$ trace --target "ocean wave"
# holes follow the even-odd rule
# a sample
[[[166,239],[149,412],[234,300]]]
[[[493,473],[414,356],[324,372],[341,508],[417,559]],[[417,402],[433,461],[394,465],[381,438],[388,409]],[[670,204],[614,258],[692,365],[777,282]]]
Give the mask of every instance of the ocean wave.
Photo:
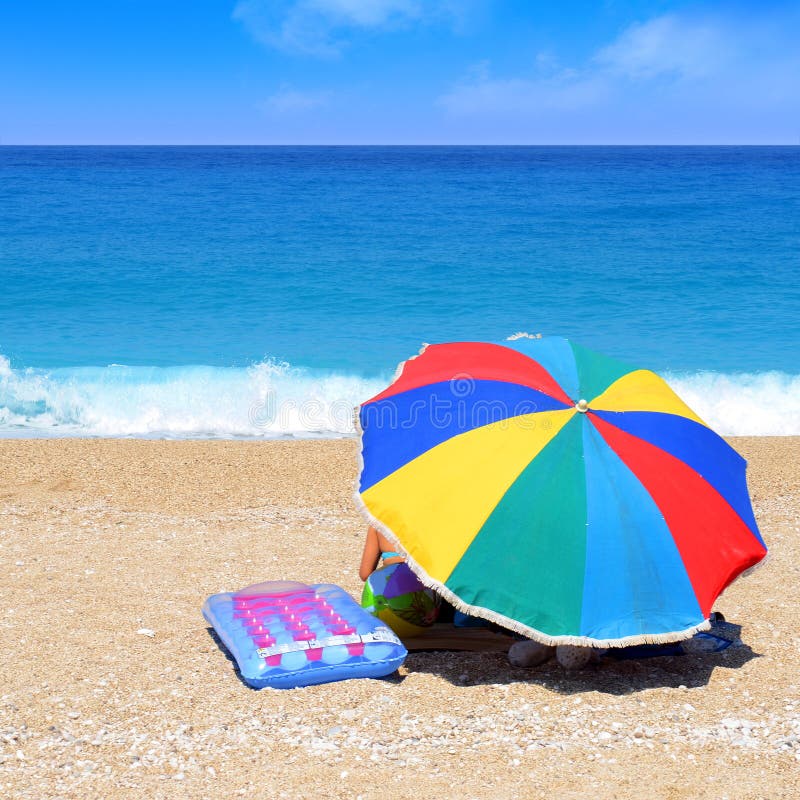
[[[756,373],[724,373],[708,371],[699,371],[692,373],[664,374],[665,378],[682,399],[711,427],[721,435],[744,436],[800,435],[800,375],[775,371]]]
[[[226,368],[205,366],[139,367],[119,365],[49,369],[15,369],[0,355],[0,436],[135,436],[172,438],[329,437],[342,436],[354,433],[354,407],[382,389],[387,380],[296,368],[283,362],[267,361],[244,368]]]
[[[0,436],[131,436],[177,438],[237,438],[334,437],[354,434],[353,410],[358,404],[378,393],[391,380],[389,375],[377,378],[307,369],[271,360],[238,369],[206,366],[138,367],[119,365],[49,369],[15,368],[0,354]],[[734,374],[702,372],[664,375],[676,391],[710,426],[723,435],[800,435],[800,376],[777,372]]]

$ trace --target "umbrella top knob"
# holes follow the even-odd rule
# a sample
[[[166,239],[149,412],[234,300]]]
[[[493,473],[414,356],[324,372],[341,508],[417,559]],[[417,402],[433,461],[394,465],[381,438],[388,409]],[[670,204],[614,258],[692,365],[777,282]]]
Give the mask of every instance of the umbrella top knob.
[[[575,407],[578,411],[585,414],[589,407],[588,402],[584,399],[580,399]]]

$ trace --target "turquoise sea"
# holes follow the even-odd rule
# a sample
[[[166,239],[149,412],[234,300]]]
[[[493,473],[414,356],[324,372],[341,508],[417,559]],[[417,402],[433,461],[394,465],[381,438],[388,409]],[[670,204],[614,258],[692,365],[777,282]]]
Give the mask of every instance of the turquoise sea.
[[[0,152],[0,435],[273,436],[337,435],[352,432],[352,407],[380,390],[400,361],[416,353],[423,342],[501,339],[518,331],[562,335],[635,364],[657,370],[719,431],[732,434],[800,433],[800,147],[1,147]]]

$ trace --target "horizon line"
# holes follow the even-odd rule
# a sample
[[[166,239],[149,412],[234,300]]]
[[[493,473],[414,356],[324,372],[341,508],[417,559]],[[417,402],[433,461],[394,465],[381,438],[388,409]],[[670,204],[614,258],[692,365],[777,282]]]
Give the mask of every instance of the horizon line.
[[[397,143],[342,142],[336,143],[294,143],[290,142],[270,143],[233,142],[225,143],[194,143],[190,142],[172,143],[149,142],[145,143],[103,142],[59,143],[54,142],[40,143],[0,142],[0,148],[15,147],[180,147],[343,147],[517,147],[701,147],[800,147],[800,142],[721,142],[709,143],[689,142],[667,143],[660,142],[578,143],[573,142],[549,143],[429,143],[425,142]]]

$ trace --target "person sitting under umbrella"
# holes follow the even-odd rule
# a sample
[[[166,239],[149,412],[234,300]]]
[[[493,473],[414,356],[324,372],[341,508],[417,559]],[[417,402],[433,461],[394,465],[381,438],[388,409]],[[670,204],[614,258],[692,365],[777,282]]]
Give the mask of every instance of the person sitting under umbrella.
[[[391,564],[404,562],[404,557],[394,550],[390,541],[373,526],[369,526],[366,536],[359,571],[359,576],[362,581],[366,581],[369,577],[378,567],[382,560],[381,566],[387,566]]]
[[[359,578],[368,583],[371,576],[377,571],[395,564],[405,563],[405,559],[401,554],[394,550],[391,541],[377,530],[374,526],[370,525],[367,531],[359,571]],[[452,622],[456,627],[465,628],[485,627],[489,625],[487,621],[461,612],[445,601],[441,600],[435,592],[426,588],[408,568],[404,568],[408,575],[406,583],[412,582],[419,585],[412,587],[418,591],[422,591],[435,598],[436,615],[430,619],[442,622]],[[372,599],[368,592],[369,599],[365,606],[370,606]]]

